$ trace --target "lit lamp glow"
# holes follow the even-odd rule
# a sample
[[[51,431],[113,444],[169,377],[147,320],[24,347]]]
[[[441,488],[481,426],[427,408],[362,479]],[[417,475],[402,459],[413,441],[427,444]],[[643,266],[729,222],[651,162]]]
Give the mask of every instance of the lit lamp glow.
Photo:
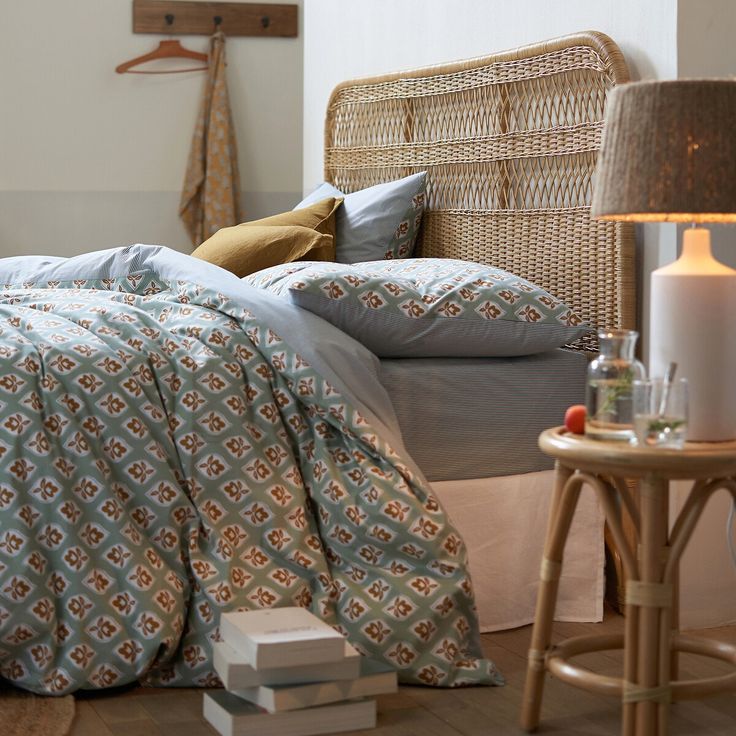
[[[681,80],[631,83],[615,88],[609,96],[601,151],[598,159],[591,214],[602,219],[645,222],[656,221],[685,223],[736,222],[736,80]],[[709,229],[694,227],[684,232],[681,256],[677,261],[653,272],[651,280],[649,373],[653,376],[663,376],[671,360],[678,364],[678,375],[689,381],[689,441],[722,441],[736,439],[736,271],[715,260],[711,253]]]

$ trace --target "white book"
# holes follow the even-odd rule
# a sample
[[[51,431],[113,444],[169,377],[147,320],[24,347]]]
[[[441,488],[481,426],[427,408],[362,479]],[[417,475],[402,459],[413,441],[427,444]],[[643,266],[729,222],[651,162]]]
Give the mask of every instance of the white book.
[[[242,655],[250,665],[257,669],[295,666],[338,661],[344,657],[344,637],[338,632],[306,609],[299,607],[288,607],[222,614],[220,622],[220,633],[223,640]]]
[[[302,709],[320,705],[358,698],[372,696],[397,690],[397,680],[396,671],[388,665],[362,657],[360,676],[355,679],[326,682],[307,683],[296,685],[277,685],[273,686],[263,685],[249,688],[234,690],[233,694],[251,702],[273,713]]]
[[[373,728],[376,724],[376,701],[371,699],[350,701],[301,710],[270,714],[251,703],[222,690],[205,693],[203,712],[205,719],[224,736],[307,736]]]
[[[344,639],[344,651],[342,659],[334,662],[328,662],[317,665],[311,664],[288,667],[264,668],[257,670],[249,664],[248,660],[224,642],[213,642],[214,668],[228,691],[255,687],[261,685],[280,685],[310,683],[322,681],[348,680],[358,678],[360,671],[361,655]]]

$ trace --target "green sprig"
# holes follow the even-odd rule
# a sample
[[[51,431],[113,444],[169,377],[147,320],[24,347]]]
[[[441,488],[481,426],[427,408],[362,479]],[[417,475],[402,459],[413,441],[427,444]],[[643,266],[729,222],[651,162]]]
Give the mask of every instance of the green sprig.
[[[658,433],[670,431],[673,431],[685,424],[685,420],[654,419],[647,424],[648,432],[653,433]]]
[[[604,402],[601,405],[596,411],[595,418],[600,420],[602,416],[613,411],[617,401],[631,391],[633,379],[633,372],[630,368],[626,368],[619,376],[615,383],[608,388]]]

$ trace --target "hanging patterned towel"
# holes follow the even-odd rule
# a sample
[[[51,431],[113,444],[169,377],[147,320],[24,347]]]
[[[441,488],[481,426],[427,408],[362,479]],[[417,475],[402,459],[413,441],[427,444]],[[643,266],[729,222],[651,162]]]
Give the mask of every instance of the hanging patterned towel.
[[[179,213],[190,235],[193,245],[197,246],[221,228],[231,226],[240,222],[239,203],[240,187],[235,136],[226,81],[225,35],[219,30],[212,37],[208,76],[189,155],[180,204]]]

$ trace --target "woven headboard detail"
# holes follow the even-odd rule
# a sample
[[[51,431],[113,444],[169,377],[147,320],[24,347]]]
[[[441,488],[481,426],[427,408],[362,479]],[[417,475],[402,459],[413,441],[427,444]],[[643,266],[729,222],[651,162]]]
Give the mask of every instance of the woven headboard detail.
[[[564,300],[593,325],[601,327],[631,327],[635,326],[633,232],[630,224],[613,224],[591,220],[592,176],[601,139],[606,92],[614,85],[628,80],[627,68],[618,47],[604,34],[589,32],[472,60],[345,82],[334,90],[328,106],[325,136],[325,178],[343,191],[350,192],[424,170],[428,171],[428,200],[416,253],[425,257],[452,257],[494,265],[528,278]],[[586,339],[580,347],[595,348],[595,338]]]

